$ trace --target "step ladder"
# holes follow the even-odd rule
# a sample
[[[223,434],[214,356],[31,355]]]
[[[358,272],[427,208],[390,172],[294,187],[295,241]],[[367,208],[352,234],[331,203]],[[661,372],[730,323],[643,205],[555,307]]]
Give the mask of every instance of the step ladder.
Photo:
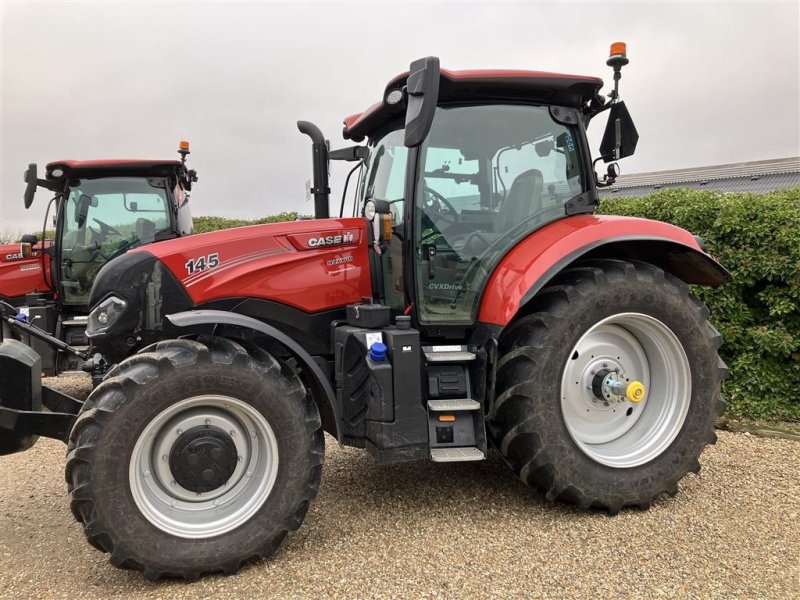
[[[464,345],[442,345],[440,346],[422,346],[423,354],[427,364],[428,392],[427,410],[428,414],[430,458],[435,462],[462,462],[483,460],[487,452],[484,415],[480,402],[472,398],[472,390],[469,365],[478,357]]]

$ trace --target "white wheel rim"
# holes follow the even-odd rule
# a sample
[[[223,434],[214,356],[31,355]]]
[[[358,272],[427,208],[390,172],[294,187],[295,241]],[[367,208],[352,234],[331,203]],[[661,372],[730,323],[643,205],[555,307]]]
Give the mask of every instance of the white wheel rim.
[[[649,462],[662,454],[676,438],[685,421],[691,398],[691,372],[688,359],[681,343],[672,331],[661,321],[642,313],[621,313],[604,319],[593,326],[583,335],[568,356],[561,381],[561,408],[565,423],[573,440],[583,452],[597,462],[611,467],[630,468]],[[638,380],[645,386],[646,394],[642,401],[634,403],[620,397],[597,398],[592,390],[592,380],[601,369],[617,371],[631,381]]]
[[[176,403],[158,414],[145,428],[135,444],[129,465],[129,484],[134,501],[146,519],[161,530],[179,537],[194,539],[206,538],[224,534],[244,524],[263,506],[273,487],[278,473],[278,449],[277,440],[272,428],[264,416],[247,403],[232,397],[217,395],[204,395],[186,399]],[[214,426],[230,433],[238,455],[238,461],[231,476],[223,486],[203,493],[192,492],[176,483],[167,460],[172,446],[183,431],[202,424]]]

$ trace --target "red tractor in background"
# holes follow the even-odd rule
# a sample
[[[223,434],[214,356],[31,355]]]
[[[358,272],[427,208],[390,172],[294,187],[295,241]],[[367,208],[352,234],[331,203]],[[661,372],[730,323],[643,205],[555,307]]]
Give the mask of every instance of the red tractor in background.
[[[17,308],[21,325],[6,333],[23,341],[35,349],[42,358],[42,372],[47,375],[76,370],[87,364],[89,346],[85,334],[90,292],[96,276],[103,265],[132,248],[187,235],[192,232],[192,220],[188,204],[192,184],[197,180],[196,172],[186,166],[186,156],[190,153],[188,142],[181,142],[179,149],[181,160],[63,160],[47,164],[45,179],[38,179],[36,164],[30,164],[25,174],[26,190],[24,196],[25,208],[31,207],[37,187],[55,192],[46,212],[44,229],[47,229],[49,213],[54,204],[55,242],[39,242],[37,236],[29,234],[22,237],[21,244],[0,246],[0,300]],[[96,367],[88,360],[90,371]],[[50,338],[39,335],[43,330]],[[25,328],[25,322],[34,326]]]
[[[598,187],[616,177],[615,161],[633,153],[639,136],[617,90],[621,67],[628,62],[623,44],[614,44],[609,61],[616,81],[608,102],[600,95],[601,79],[530,71],[447,71],[432,56],[412,63],[409,71],[390,80],[379,103],[345,120],[344,137],[367,144],[331,151],[319,130],[307,121],[297,125],[313,139],[315,219],[218,231],[129,250],[103,266],[92,287],[87,332],[93,350],[114,366],[84,404],[41,387],[35,357],[13,341],[0,344],[0,430],[8,452],[28,447],[39,433],[68,442],[66,477],[73,512],[93,546],[110,554],[113,565],[141,570],[149,579],[172,575],[192,580],[207,572],[235,573],[245,560],[272,555],[287,532],[299,528],[321,481],[325,431],[345,445],[360,447],[380,461],[481,461],[492,446],[523,482],[554,499],[615,513],[625,506],[647,507],[662,494],[676,494],[681,477],[698,469],[701,450],[715,440],[714,419],[724,408],[719,389],[726,370],[717,353],[721,340],[688,284],[722,285],[730,276],[689,231],[651,220],[594,215]],[[355,203],[362,216],[328,218],[328,160],[361,161]],[[596,177],[585,131],[589,122],[605,111],[609,116],[598,159],[611,164],[602,180]],[[37,412],[43,402],[53,413]]]

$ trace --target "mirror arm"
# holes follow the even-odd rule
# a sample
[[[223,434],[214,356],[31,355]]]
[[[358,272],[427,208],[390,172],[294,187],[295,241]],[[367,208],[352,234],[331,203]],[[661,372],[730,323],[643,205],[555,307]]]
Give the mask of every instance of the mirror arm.
[[[364,160],[368,155],[368,150],[366,146],[352,146],[344,148],[328,151],[328,158],[331,160],[341,160],[350,162],[355,161]]]
[[[588,107],[586,112],[587,116],[587,121],[592,119],[601,113],[611,108],[612,104],[613,103],[609,102],[597,108]]]
[[[51,191],[58,191],[60,187],[60,183],[57,181],[52,181],[44,179],[38,179],[37,177],[36,183],[37,187],[41,187],[47,189]]]

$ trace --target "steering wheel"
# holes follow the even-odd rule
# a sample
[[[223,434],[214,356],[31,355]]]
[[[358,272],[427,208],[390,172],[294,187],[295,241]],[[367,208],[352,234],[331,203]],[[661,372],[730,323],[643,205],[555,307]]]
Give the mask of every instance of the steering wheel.
[[[447,198],[435,190],[426,185],[424,187],[423,207],[431,209],[435,211],[437,216],[448,225],[458,222],[459,218],[459,214]],[[448,212],[442,210],[441,205],[443,203]],[[448,214],[451,216],[446,216]]]
[[[96,218],[91,219],[99,225],[101,229],[99,233],[104,238],[108,238],[108,233],[112,233],[121,237],[125,237],[119,230],[112,226]]]

